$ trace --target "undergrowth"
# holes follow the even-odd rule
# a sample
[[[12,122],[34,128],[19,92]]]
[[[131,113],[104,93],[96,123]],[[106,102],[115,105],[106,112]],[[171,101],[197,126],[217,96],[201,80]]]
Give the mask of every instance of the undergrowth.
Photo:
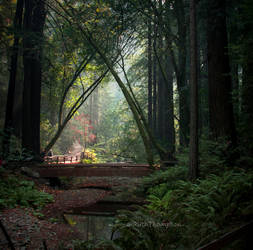
[[[23,207],[31,207],[35,209],[40,210],[46,203],[54,201],[53,200],[53,196],[44,192],[38,191],[35,187],[34,183],[31,181],[24,180],[14,176],[8,176],[10,177],[1,178],[0,181],[0,209],[7,208],[13,208],[18,206]]]
[[[253,219],[253,171],[242,166],[228,165],[227,159],[230,158],[226,141],[217,143],[206,141],[200,148],[200,178],[194,182],[190,182],[187,178],[188,170],[188,154],[187,150],[178,157],[178,164],[165,171],[158,171],[146,178],[144,178],[143,185],[139,192],[146,195],[148,203],[145,207],[138,207],[137,211],[121,211],[116,218],[113,230],[118,236],[113,240],[104,240],[91,244],[84,243],[79,243],[76,249],[134,249],[139,250],[174,249],[195,249],[223,235]]]
[[[94,163],[98,163],[98,161],[97,154],[96,154],[94,149],[91,149],[87,148],[89,149],[85,149],[83,153],[85,158],[82,161],[82,163],[89,164]]]

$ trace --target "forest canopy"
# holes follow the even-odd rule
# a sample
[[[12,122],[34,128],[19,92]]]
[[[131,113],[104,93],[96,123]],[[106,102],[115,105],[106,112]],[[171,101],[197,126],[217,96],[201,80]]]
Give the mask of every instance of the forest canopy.
[[[1,29],[1,100],[2,158],[7,159],[15,157],[25,158],[24,154],[29,154],[38,159],[52,149],[58,154],[65,154],[73,149],[73,145],[77,143],[84,149],[97,148],[103,159],[128,160],[153,164],[159,161],[175,160],[177,152],[190,145],[191,162],[197,170],[198,142],[199,138],[208,138],[215,141],[224,141],[228,143],[227,149],[228,161],[232,162],[237,158],[252,155],[252,130],[250,125],[252,121],[252,59],[251,55],[252,33],[252,4],[250,0],[236,1],[155,1],[83,1],[73,0],[31,1],[20,0],[16,1],[1,1],[0,15]],[[192,175],[196,176],[197,172],[192,171]]]
[[[57,156],[57,167],[59,156],[71,156],[71,160],[82,154],[78,167],[93,168],[95,163],[121,165],[141,163],[153,174],[141,179],[138,189],[127,190],[127,197],[140,195],[146,202],[134,211],[120,211],[113,223],[111,240],[92,242],[74,242],[75,249],[196,249],[211,242],[220,248],[227,244],[228,249],[252,249],[252,238],[249,233],[253,223],[253,78],[253,0],[92,0],[0,0],[0,205],[0,209],[20,208],[29,207],[41,215],[42,208],[49,202],[53,203],[53,195],[57,200],[51,207],[51,211],[61,204],[59,197],[64,198],[68,190],[58,192],[49,187],[53,182],[55,188],[60,188],[60,181],[55,177],[46,180],[35,174],[31,166],[48,167],[46,160]],[[96,185],[104,195],[113,193],[108,185]],[[65,206],[71,207],[73,201],[66,200],[59,211],[63,213]],[[69,187],[72,180],[69,176],[61,179]],[[84,191],[77,190],[73,199]],[[94,188],[94,184],[81,183],[90,187]],[[38,191],[46,181],[43,192]],[[113,234],[118,232],[118,237],[114,239]],[[47,249],[45,241],[42,246]]]

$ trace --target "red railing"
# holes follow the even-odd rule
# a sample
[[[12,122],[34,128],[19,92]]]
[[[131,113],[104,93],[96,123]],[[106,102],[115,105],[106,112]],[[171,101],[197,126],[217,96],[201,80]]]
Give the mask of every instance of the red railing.
[[[48,156],[44,157],[44,161],[47,163],[76,163],[81,161],[81,155],[79,154],[74,156],[70,155],[58,155]]]
[[[44,161],[47,163],[77,163],[81,162],[82,159],[92,159],[92,153],[86,152],[81,152],[74,156],[72,155],[60,155],[46,156],[44,157]]]

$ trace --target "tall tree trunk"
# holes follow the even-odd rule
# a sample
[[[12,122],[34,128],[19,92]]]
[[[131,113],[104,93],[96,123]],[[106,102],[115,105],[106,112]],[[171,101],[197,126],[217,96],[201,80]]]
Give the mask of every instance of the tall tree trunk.
[[[168,141],[167,145],[167,149],[171,154],[172,155],[175,151],[175,136],[174,117],[174,112],[173,83],[173,67],[172,63],[171,56],[172,55],[168,54],[166,62],[167,76],[167,81],[166,86],[167,90],[165,94],[165,110],[164,108],[165,116],[165,137]]]
[[[13,119],[14,100],[15,94],[16,81],[17,71],[18,59],[19,45],[20,35],[19,33],[22,25],[23,13],[23,9],[24,1],[22,0],[18,0],[17,3],[15,16],[14,21],[14,28],[16,32],[14,36],[14,43],[12,49],[10,72],[8,91],[7,102],[6,107],[5,118],[4,131],[5,135],[3,143],[3,154],[5,159],[8,156],[9,152],[9,145],[10,139],[12,132],[13,126],[14,128]]]
[[[157,25],[155,20],[154,25],[154,31],[153,48],[153,84],[153,120],[153,124],[152,126],[153,130],[152,130],[154,135],[157,136],[157,62],[155,50],[156,50],[157,42]]]
[[[169,33],[167,37],[166,35],[166,47],[168,48],[165,54],[166,54],[165,59],[165,78],[164,105],[164,133],[166,141],[167,141],[165,145],[166,146],[166,150],[170,153],[171,157],[174,154],[175,150],[175,139],[174,116],[174,111],[173,78],[173,55],[171,50],[172,46],[172,38],[171,40],[170,35]],[[170,31],[171,22],[170,17],[172,12],[171,7],[171,2],[167,0],[165,2],[165,15],[164,19],[168,26]]]
[[[152,109],[153,111],[153,99],[152,101],[153,95],[153,89],[152,69],[152,25],[151,20],[148,20],[148,123],[151,130],[152,130],[153,114]]]
[[[209,0],[208,29],[208,74],[209,96],[209,103],[210,125],[211,138],[218,140],[219,137],[226,137],[232,144],[236,145],[236,136],[234,120],[233,108],[232,104],[231,81],[228,53],[227,27],[226,24],[226,1],[218,0]]]
[[[253,5],[252,1],[248,0],[244,0],[243,3],[244,5],[242,10],[243,12],[243,21],[244,25],[243,34],[243,43],[242,47],[243,57],[243,62],[242,66],[243,68],[242,91],[242,115],[243,127],[242,136],[243,134],[242,142],[246,149],[244,153],[252,157],[253,155],[253,126],[252,128],[253,120],[253,100],[252,96],[253,90],[253,52],[252,48],[253,46],[253,42],[252,38],[253,34],[252,12],[248,11],[253,9]]]
[[[195,0],[191,0],[190,3],[190,53],[191,57],[190,70],[190,83],[191,89],[190,93],[191,99],[190,114],[190,159],[189,178],[193,180],[198,177],[198,91],[197,74],[198,70],[197,63],[197,47],[196,24],[196,4]]]
[[[186,30],[187,30],[186,26],[184,1],[180,0],[176,0],[175,3],[175,8],[177,20],[178,30],[178,38],[179,36],[178,43],[178,67],[175,67],[176,74],[177,80],[177,86],[179,98],[179,138],[180,146],[187,146],[189,143],[189,125],[190,121],[189,116],[190,118],[189,109],[189,89],[187,85],[186,76]]]
[[[94,141],[94,143],[97,143],[97,129],[99,121],[99,90],[97,87],[94,92],[94,120],[93,124],[94,130],[93,128],[93,133],[96,137]]]
[[[24,79],[23,102],[23,115],[22,138],[22,147],[27,150],[38,156],[40,153],[40,111],[41,89],[41,81],[42,73],[41,69],[42,51],[42,43],[43,31],[45,20],[45,2],[38,0],[25,0],[25,4],[24,27],[25,35],[23,41],[24,52],[23,56],[24,72]]]
[[[157,101],[158,107],[157,126],[158,132],[158,138],[160,142],[164,143],[165,139],[164,128],[165,124],[164,109],[165,104],[164,101],[164,95],[166,91],[165,86],[165,81],[162,72],[162,67],[164,67],[164,45],[162,29],[163,22],[162,19],[162,2],[163,1],[159,0],[159,8],[161,13],[159,18],[158,21],[158,49],[157,54],[159,62],[158,73],[158,80],[157,85],[158,89],[158,97]]]
[[[209,126],[209,122],[208,101],[208,81],[207,74],[208,76],[207,55],[207,45],[206,34],[199,34],[204,32],[199,32],[198,35],[199,41],[203,39],[204,37],[204,41],[200,42],[199,43],[200,48],[198,52],[198,66],[199,70],[198,74],[199,78],[198,80],[199,98],[199,105],[198,103],[199,109],[199,135],[202,135],[205,130],[203,129],[207,129]],[[201,67],[199,66],[202,65]]]

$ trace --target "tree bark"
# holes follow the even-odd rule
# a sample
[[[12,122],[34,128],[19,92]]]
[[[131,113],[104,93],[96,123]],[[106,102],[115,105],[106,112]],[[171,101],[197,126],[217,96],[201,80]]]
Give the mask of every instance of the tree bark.
[[[189,88],[187,84],[186,77],[186,36],[186,22],[185,17],[184,2],[181,0],[176,0],[175,3],[175,7],[178,29],[178,68],[174,64],[176,74],[177,82],[177,86],[179,98],[179,140],[180,146],[188,146],[189,142],[189,125],[190,121],[189,106],[189,98],[188,100],[189,92]]]
[[[210,131],[211,137],[216,140],[221,137],[225,137],[230,142],[234,145],[236,144],[236,135],[232,102],[232,91],[228,52],[227,28],[226,23],[226,1],[218,0],[209,0],[208,29],[208,74],[209,96]]]
[[[190,114],[190,160],[189,177],[192,181],[198,177],[198,89],[197,74],[198,70],[197,63],[197,46],[196,23],[196,4],[195,0],[191,0],[190,3],[190,53],[191,57],[190,62],[190,82],[191,90],[190,94],[191,98]]]
[[[14,43],[12,49],[10,72],[8,91],[5,116],[4,133],[5,134],[3,144],[3,155],[5,159],[8,156],[9,152],[10,137],[11,137],[13,126],[14,128],[13,119],[13,114],[15,94],[16,80],[17,72],[18,58],[19,46],[20,34],[17,33],[21,31],[20,30],[22,25],[23,13],[23,9],[24,1],[22,0],[18,0],[17,3],[15,16],[14,21],[14,30],[15,28]]]
[[[42,72],[41,68],[42,52],[42,43],[43,31],[45,20],[45,2],[37,0],[25,0],[25,4],[24,25],[25,35],[23,41],[24,55],[23,53],[24,75],[23,106],[23,113],[22,136],[22,147],[32,153],[33,155],[38,156],[40,155],[40,111],[41,89]]]
[[[152,68],[152,25],[151,20],[148,20],[148,123],[151,130],[152,130],[153,114],[153,99],[152,101],[153,95],[153,90]]]
[[[161,26],[163,25],[162,18],[162,13],[158,19],[158,48],[157,55],[159,59],[160,62],[158,68],[158,73],[157,90],[158,94],[157,103],[158,107],[157,121],[158,137],[159,141],[163,144],[167,138],[165,138],[164,129],[165,131],[165,121],[164,112],[165,102],[164,104],[165,99],[164,97],[166,90],[165,85],[165,81],[163,76],[162,67],[164,67],[164,46],[162,28]],[[162,10],[162,2],[163,1],[159,0],[159,5],[160,13]]]
[[[242,133],[243,137],[242,140],[244,146],[247,152],[243,152],[249,156],[253,156],[253,126],[252,128],[253,120],[253,100],[252,96],[253,90],[253,50],[252,52],[253,43],[252,36],[253,32],[252,17],[252,11],[249,16],[249,9],[253,8],[252,2],[248,0],[244,0],[244,7],[242,10],[244,15],[243,16],[244,29],[243,30],[243,43],[242,47],[243,57],[243,62],[242,66],[243,68],[242,91],[242,113],[243,129]]]
[[[94,143],[97,143],[97,129],[99,122],[99,90],[97,87],[94,92],[94,112],[93,116],[94,118],[93,125],[94,129],[93,127],[93,133],[96,137],[94,141]]]
[[[175,150],[175,136],[174,117],[174,103],[173,84],[173,68],[172,64],[171,55],[169,54],[168,53],[166,63],[167,75],[167,79],[166,88],[167,90],[165,94],[165,110],[164,108],[165,116],[165,139],[166,137],[168,141],[167,144],[167,150],[173,154],[174,154]]]
[[[155,51],[157,44],[157,25],[155,21],[154,23],[154,31],[153,48],[153,84],[153,118],[152,116],[153,120],[152,130],[154,135],[157,136],[157,61]]]

